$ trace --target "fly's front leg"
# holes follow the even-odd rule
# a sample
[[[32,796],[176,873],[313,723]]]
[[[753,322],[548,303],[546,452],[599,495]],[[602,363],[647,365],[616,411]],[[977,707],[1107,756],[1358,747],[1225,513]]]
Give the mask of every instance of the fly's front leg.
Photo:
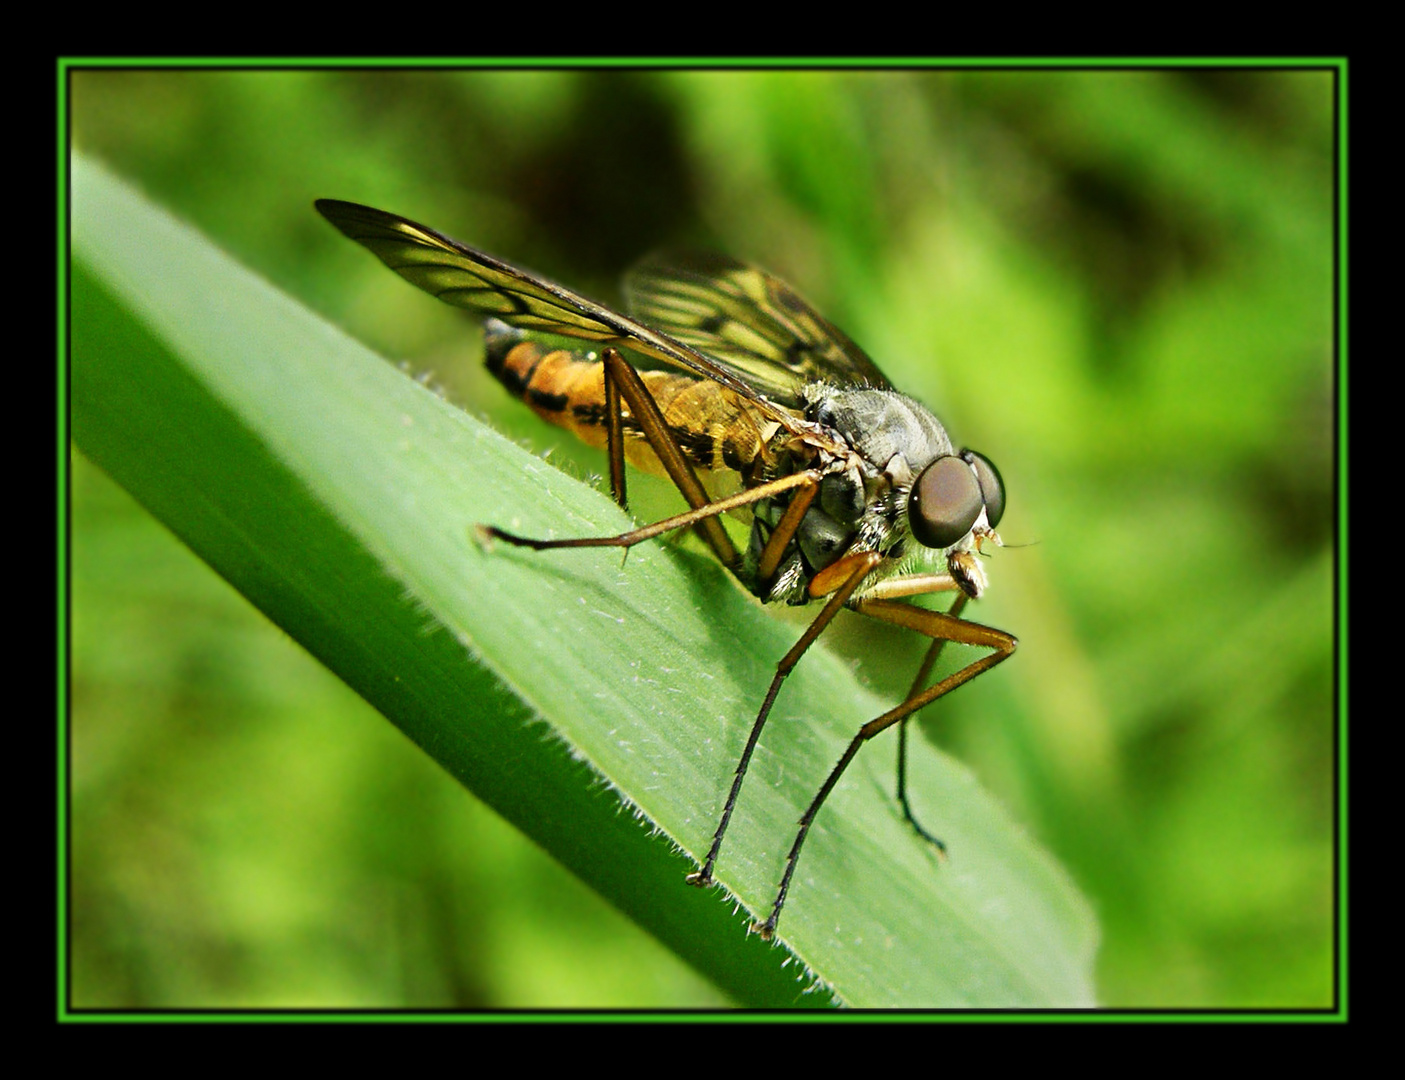
[[[924,595],[944,591],[955,591],[957,595],[945,614],[959,618],[969,599],[949,573],[909,575],[880,582],[867,596],[871,599]],[[941,857],[945,857],[946,845],[919,823],[912,811],[907,792],[907,740],[910,715],[901,720],[898,731],[896,795],[905,819],[921,837],[933,845]],[[947,639],[938,638],[933,640],[919,668],[907,696],[909,700],[915,698],[926,684],[940,657]]]
[[[907,749],[908,723],[916,713],[903,718],[899,723],[898,736],[896,795],[905,819],[919,835],[933,845],[940,856],[946,857],[946,846],[940,839],[925,829],[917,820],[912,811],[907,793]],[[931,644],[921,664],[908,694],[908,699],[915,698],[926,684],[946,644],[946,639],[936,639]],[[958,590],[956,598],[945,614],[952,617],[959,617],[969,598],[965,593]]]
[[[797,835],[788,857],[782,880],[769,918],[754,927],[764,939],[770,940],[774,933],[802,847],[815,816],[862,745],[871,738],[1005,660],[1015,651],[1017,640],[1005,632],[954,616],[891,600],[862,599],[853,606],[862,614],[914,630],[933,639],[934,645],[950,641],[994,650],[923,691],[917,689],[930,673],[930,666],[925,661],[913,691],[902,704],[862,726],[842,755],[802,817]],[[929,651],[929,659],[935,663],[935,649]]]

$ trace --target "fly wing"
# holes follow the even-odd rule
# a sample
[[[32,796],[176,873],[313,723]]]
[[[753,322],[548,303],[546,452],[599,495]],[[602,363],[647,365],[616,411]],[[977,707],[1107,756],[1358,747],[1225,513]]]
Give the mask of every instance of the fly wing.
[[[721,366],[689,346],[556,284],[403,217],[358,204],[323,198],[315,203],[317,210],[345,235],[368,249],[390,268],[412,284],[450,304],[493,316],[514,327],[564,336],[628,350],[719,383],[756,404],[784,426],[794,429],[794,417],[761,398],[738,368]]]
[[[656,256],[633,269],[625,284],[631,314],[695,350],[772,401],[794,408],[802,404],[799,391],[806,383],[821,381],[844,386],[858,385],[891,389],[891,384],[865,352],[842,331],[819,314],[788,285],[766,271],[722,255]]]

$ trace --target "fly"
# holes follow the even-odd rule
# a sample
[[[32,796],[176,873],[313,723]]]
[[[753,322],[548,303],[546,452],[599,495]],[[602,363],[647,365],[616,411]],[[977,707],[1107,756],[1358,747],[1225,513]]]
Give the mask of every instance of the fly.
[[[915,820],[905,791],[906,721],[921,709],[1008,658],[1018,645],[1013,635],[960,617],[968,601],[979,598],[988,584],[978,557],[986,543],[997,546],[1006,493],[999,473],[986,456],[954,445],[935,415],[896,390],[863,350],[777,278],[760,269],[720,255],[646,261],[626,278],[629,317],[398,215],[343,201],[319,200],[315,206],[331,223],[415,286],[449,303],[484,314],[487,366],[506,388],[540,415],[608,452],[612,494],[627,509],[626,462],[671,478],[691,509],[617,536],[538,540],[481,524],[478,536],[530,548],[628,547],[677,529],[693,528],[723,564],[763,602],[824,605],[778,667],[753,723],[709,850],[690,884],[711,886],[713,871],[755,747],[785,678],[842,608],[919,632],[932,641],[904,702],[861,726],[802,816],[769,917],[752,928],[772,939],[808,830],[825,800],[863,744],[892,725],[900,726],[897,795],[904,818],[942,854],[946,847]],[[946,641],[991,651],[930,686],[926,685]],[[737,511],[751,516],[749,543],[739,553],[719,517]],[[736,493],[717,498],[704,486],[697,470],[736,476]],[[941,592],[956,593],[946,614],[905,602],[904,598]],[[552,349],[537,338],[543,333],[587,343],[583,349]]]

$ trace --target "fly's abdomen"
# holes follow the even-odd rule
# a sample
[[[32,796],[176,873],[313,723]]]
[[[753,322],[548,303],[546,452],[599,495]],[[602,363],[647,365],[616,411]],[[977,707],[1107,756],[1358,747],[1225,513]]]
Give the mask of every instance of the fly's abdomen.
[[[487,325],[485,365],[506,389],[547,421],[569,431],[589,445],[604,448],[608,439],[603,363],[575,350],[551,349],[500,323]],[[697,467],[712,471],[730,470],[742,474],[744,484],[764,474],[768,461],[766,442],[775,425],[765,421],[736,396],[715,383],[672,372],[647,370],[638,372],[682,450]],[[667,475],[626,404],[622,414],[626,458],[632,465],[657,475]]]

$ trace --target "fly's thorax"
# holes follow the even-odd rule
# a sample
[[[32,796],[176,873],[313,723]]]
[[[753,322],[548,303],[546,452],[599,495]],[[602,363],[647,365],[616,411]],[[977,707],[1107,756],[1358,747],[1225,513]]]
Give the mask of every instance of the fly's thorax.
[[[905,482],[907,473],[914,475],[937,457],[953,453],[953,445],[942,424],[925,406],[893,389],[841,388],[816,383],[805,390],[806,417],[834,431],[855,451],[870,475],[889,473],[898,484]]]
[[[608,438],[603,363],[594,352],[552,348],[494,319],[485,323],[485,360],[488,370],[513,394],[544,419],[571,432],[588,445],[605,448]],[[671,371],[643,370],[640,375],[682,451],[694,465],[709,472],[734,471],[748,484],[776,469],[769,443],[775,437],[777,425],[721,385]],[[626,458],[633,466],[663,477],[667,473],[626,405],[621,406]]]
[[[942,424],[924,405],[892,389],[844,388],[815,383],[805,389],[806,418],[830,430],[854,451],[846,462],[835,462],[824,480],[817,504],[822,513],[845,529],[848,540],[845,550],[871,550],[900,555],[908,537],[906,526],[906,497],[917,475],[933,460],[953,453],[953,445]],[[836,531],[821,519],[813,529],[823,537],[833,537]],[[845,552],[834,552],[829,562]]]
[[[863,388],[842,388],[815,382],[801,390],[805,421],[815,426],[825,447],[806,465],[824,470],[818,494],[801,522],[772,582],[751,582],[762,599],[799,604],[811,600],[807,587],[814,576],[847,554],[863,551],[900,554],[904,541],[904,485],[910,486],[913,467],[950,451],[951,444],[939,422],[923,406],[895,391]],[[753,561],[759,556],[792,496],[759,506],[753,524],[750,552]],[[834,453],[834,447],[846,447],[848,452]]]

